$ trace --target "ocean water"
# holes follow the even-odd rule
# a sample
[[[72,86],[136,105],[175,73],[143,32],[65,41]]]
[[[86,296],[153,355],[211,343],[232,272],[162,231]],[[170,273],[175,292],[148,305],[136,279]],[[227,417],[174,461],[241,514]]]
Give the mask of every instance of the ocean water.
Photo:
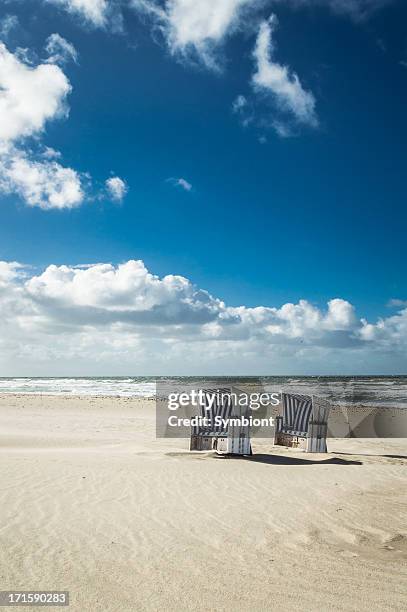
[[[31,394],[56,395],[97,396],[140,397],[154,397],[156,392],[156,378],[126,377],[58,377],[42,378],[36,377],[30,378],[17,377],[15,378],[0,378],[0,393]]]
[[[266,391],[290,390],[299,393],[321,395],[337,404],[394,407],[407,408],[407,376],[375,376],[329,377],[306,376],[290,377],[264,376],[259,378],[253,377],[228,378],[227,381],[236,386],[255,385]],[[136,397],[153,398],[162,387],[170,387],[179,392],[186,383],[190,385],[196,383],[202,386],[205,382],[226,385],[225,378],[203,377],[88,377],[42,378],[16,377],[14,378],[0,378],[0,393],[58,395]]]

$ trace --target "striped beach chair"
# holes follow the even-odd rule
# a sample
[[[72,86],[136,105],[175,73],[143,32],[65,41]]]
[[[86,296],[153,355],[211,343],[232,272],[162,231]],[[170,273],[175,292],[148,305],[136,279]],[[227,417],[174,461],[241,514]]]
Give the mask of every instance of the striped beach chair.
[[[233,392],[232,388],[218,388],[214,389],[205,389],[205,403],[199,407],[199,415],[205,419],[205,425],[191,426],[190,450],[215,450],[219,454],[251,454],[251,445],[250,441],[249,428],[234,425],[224,424],[226,420],[239,415],[236,414],[236,407],[233,401]],[[217,422],[216,417],[220,417],[223,422]]]
[[[281,445],[302,448],[307,452],[327,453],[327,447],[326,441],[327,433],[327,429],[330,406],[328,401],[318,397],[291,393],[281,392],[282,416],[276,417],[276,423],[274,445]]]

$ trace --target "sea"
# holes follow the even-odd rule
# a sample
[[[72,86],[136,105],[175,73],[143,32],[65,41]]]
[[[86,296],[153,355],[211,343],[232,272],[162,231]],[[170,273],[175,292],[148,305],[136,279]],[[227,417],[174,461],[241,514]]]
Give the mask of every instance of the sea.
[[[237,387],[240,385],[253,387],[269,392],[284,390],[298,393],[320,395],[338,404],[407,408],[407,376],[271,376],[249,377],[169,377],[128,377],[18,377],[0,378],[0,394],[31,394],[77,396],[98,396],[152,398],[159,396],[161,389],[181,391],[184,386],[202,388],[208,384],[212,389],[214,385],[225,386],[229,383]]]

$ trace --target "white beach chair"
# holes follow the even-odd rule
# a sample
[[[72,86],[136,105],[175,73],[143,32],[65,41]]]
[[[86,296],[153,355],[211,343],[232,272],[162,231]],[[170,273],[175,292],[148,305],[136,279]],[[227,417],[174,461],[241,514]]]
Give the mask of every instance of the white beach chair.
[[[331,407],[328,401],[318,397],[281,392],[282,404],[282,415],[276,418],[276,423],[274,444],[292,447],[303,448],[306,452],[327,453],[327,445],[326,443],[329,412]]]
[[[190,450],[214,450],[219,454],[231,454],[244,455],[252,453],[251,446],[249,426],[237,424],[228,424],[226,425],[217,423],[215,417],[220,417],[224,420],[236,418],[240,418],[244,412],[233,401],[234,396],[232,388],[203,389],[207,400],[206,404],[200,407],[200,416],[206,418],[207,424],[204,426],[191,426]],[[212,404],[209,403],[209,396],[215,397],[215,402]]]

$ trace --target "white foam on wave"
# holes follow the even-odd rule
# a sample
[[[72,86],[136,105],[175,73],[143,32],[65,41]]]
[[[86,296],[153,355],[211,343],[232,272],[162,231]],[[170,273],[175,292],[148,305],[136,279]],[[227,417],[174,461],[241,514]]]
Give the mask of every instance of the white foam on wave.
[[[294,377],[263,377],[260,387],[269,392],[289,391],[311,395],[325,396],[335,404],[393,407],[407,407],[407,377],[390,377],[386,378],[362,377],[342,378]],[[0,378],[0,393],[17,394],[41,394],[45,395],[138,397],[147,398],[156,397],[157,391],[156,379],[137,377],[85,377],[77,378],[73,377],[55,378],[9,377],[11,378]],[[199,388],[205,384],[205,379],[171,378],[161,377],[158,389],[164,384],[165,390],[183,392],[185,385]],[[239,388],[239,379],[234,379],[233,384]]]
[[[101,396],[138,397],[154,397],[156,392],[156,386],[155,381],[140,380],[129,378],[122,379],[120,378],[71,378],[2,378],[0,381],[0,393],[29,394],[58,395],[78,395]]]

